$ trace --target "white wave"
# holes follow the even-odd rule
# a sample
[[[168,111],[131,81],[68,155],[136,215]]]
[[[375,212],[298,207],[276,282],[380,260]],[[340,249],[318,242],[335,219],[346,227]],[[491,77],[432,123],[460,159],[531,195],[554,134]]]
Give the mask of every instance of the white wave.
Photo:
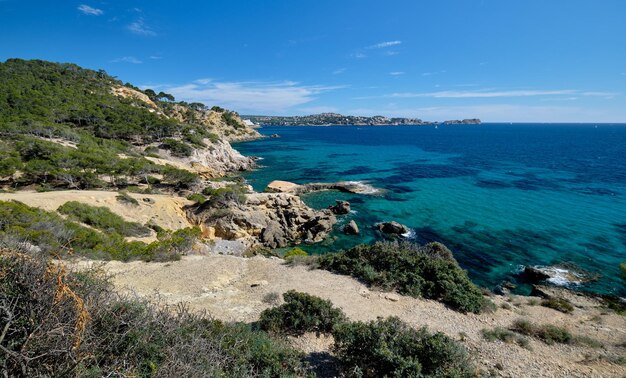
[[[416,237],[416,233],[415,230],[411,229],[410,229],[405,233],[401,234],[401,236],[408,239],[412,239]]]

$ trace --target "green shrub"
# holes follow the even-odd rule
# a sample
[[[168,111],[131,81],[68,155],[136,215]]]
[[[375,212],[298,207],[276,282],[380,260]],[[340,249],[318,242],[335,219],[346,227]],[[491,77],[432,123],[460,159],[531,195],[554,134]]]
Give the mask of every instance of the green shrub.
[[[192,247],[201,233],[197,227],[184,229],[173,232],[162,231],[159,235],[159,240],[147,245],[141,242],[128,242],[115,231],[103,233],[62,218],[55,213],[29,207],[21,203],[0,201],[0,247],[7,247],[29,254],[60,255],[58,256],[77,255],[100,259],[112,259],[126,261],[138,259],[164,261],[175,260]]]
[[[140,204],[139,203],[136,199],[131,196],[126,192],[119,192],[116,198],[117,201],[126,205],[138,206]]]
[[[300,335],[306,332],[311,332],[330,333],[336,325],[347,320],[342,311],[333,307],[331,302],[312,295],[291,290],[283,294],[285,303],[280,306],[263,311],[260,316],[259,325],[261,329],[273,333],[283,333],[293,335]]]
[[[193,152],[193,148],[187,144],[178,140],[169,138],[164,140],[160,147],[164,149],[170,150],[172,155],[178,157],[189,157]]]
[[[197,193],[194,193],[188,196],[187,197],[188,200],[195,202],[198,204],[202,204],[207,200],[206,197],[201,194]]]
[[[216,189],[212,188],[205,188],[202,193],[203,194],[209,196],[208,201],[208,205],[214,208],[227,207],[231,203],[244,204],[247,199],[246,192],[247,194],[247,189],[241,185],[233,184],[228,186]]]
[[[367,323],[358,322],[341,324],[336,327],[333,333],[335,341],[335,353],[339,361],[343,375],[349,377],[473,377],[472,368],[467,353],[462,345],[441,333],[432,334],[425,328],[417,330],[413,329],[396,317],[392,317],[387,319],[374,321]]]
[[[574,309],[573,305],[566,299],[562,298],[551,298],[547,299],[544,299],[541,303],[542,306],[554,309],[561,312],[566,313],[572,313]]]
[[[319,256],[319,263],[321,268],[337,273],[351,275],[367,284],[387,290],[395,290],[402,294],[438,300],[458,311],[478,313],[495,306],[485,298],[479,288],[471,282],[464,270],[460,268],[449,250],[439,243],[431,243],[424,246],[419,246],[405,242],[379,242],[372,245],[359,245],[347,251]]]
[[[297,248],[297,247],[288,251],[284,256],[285,259],[289,259],[297,257],[301,257],[308,256],[308,253],[300,248]]]
[[[538,325],[522,319],[515,321],[511,328],[514,331],[529,336],[535,337],[543,341],[547,344],[561,343],[568,344],[572,342],[573,338],[572,334],[564,328],[555,326],[550,324]]]
[[[619,265],[621,278],[625,280],[626,280],[626,262],[624,262]]]
[[[0,304],[3,309],[3,332],[0,342],[4,352],[0,354],[0,365],[7,376],[58,377],[65,376],[98,377],[104,376],[167,377],[182,375],[192,377],[286,377],[304,376],[305,368],[302,362],[302,354],[282,341],[271,339],[268,335],[245,324],[228,324],[191,312],[184,306],[165,306],[119,295],[112,290],[112,285],[95,271],[67,274],[56,264],[3,251],[0,256]]]
[[[141,237],[148,236],[152,233],[150,229],[138,223],[125,221],[122,217],[112,212],[106,207],[96,207],[74,201],[69,201],[57,209],[61,213],[67,215],[71,218],[106,232],[114,232],[124,236],[137,236]]]
[[[530,346],[528,340],[507,329],[501,327],[497,327],[490,330],[484,328],[481,332],[485,340],[490,341],[494,341],[498,340],[502,341],[506,343],[512,343],[517,344],[523,348],[530,349]]]

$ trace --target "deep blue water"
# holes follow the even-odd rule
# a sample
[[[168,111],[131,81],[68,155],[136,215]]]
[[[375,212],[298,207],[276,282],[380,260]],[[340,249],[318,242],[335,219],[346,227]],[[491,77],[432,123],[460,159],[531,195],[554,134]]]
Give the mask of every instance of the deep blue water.
[[[356,213],[341,217],[332,238],[321,244],[303,247],[311,252],[318,253],[348,248],[358,243],[371,242],[378,237],[369,226],[378,221],[396,220],[413,228],[417,242],[441,241],[449,247],[474,281],[486,287],[494,287],[505,280],[516,281],[520,266],[571,262],[586,270],[602,274],[598,281],[583,285],[580,289],[625,294],[625,289],[619,279],[618,263],[626,260],[626,125],[502,124],[484,124],[477,126],[318,127],[265,127],[259,130],[264,134],[280,134],[281,138],[242,143],[236,146],[243,154],[262,157],[263,168],[245,175],[247,179],[260,192],[271,180],[280,179],[298,183],[361,180],[385,191],[381,196],[357,195],[333,192],[320,192],[302,197],[312,207],[325,208],[337,199],[349,200]],[[342,235],[338,228],[351,219],[358,223],[363,233],[358,237]]]

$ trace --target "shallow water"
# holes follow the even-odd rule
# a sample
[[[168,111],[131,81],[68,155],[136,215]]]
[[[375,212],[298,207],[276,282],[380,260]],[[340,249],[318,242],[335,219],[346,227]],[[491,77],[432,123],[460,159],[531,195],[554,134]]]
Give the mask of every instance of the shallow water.
[[[266,167],[245,175],[256,190],[262,191],[269,182],[278,179],[300,183],[363,180],[385,191],[379,196],[326,192],[309,194],[302,198],[312,207],[325,208],[337,199],[349,200],[355,213],[340,218],[333,238],[322,244],[302,247],[310,252],[319,253],[348,248],[359,243],[373,241],[378,237],[370,227],[374,222],[395,220],[412,228],[418,242],[441,241],[452,249],[457,259],[476,283],[493,288],[504,280],[515,281],[521,265],[549,265],[571,261],[581,268],[603,275],[597,281],[578,288],[608,293],[626,293],[619,279],[618,263],[626,260],[626,125],[484,124],[457,126],[337,127],[263,127],[260,132],[267,135],[277,133],[281,138],[242,143],[235,147],[244,154],[262,157],[261,164]],[[353,218],[363,231],[359,237],[341,235],[338,228]]]

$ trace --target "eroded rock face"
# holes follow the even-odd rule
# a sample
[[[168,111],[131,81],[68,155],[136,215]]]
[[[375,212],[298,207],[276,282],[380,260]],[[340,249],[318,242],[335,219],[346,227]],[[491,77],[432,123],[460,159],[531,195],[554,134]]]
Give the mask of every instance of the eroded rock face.
[[[351,220],[350,222],[343,227],[343,230],[344,234],[351,235],[357,235],[359,234],[359,230],[358,226],[354,220]]]
[[[388,222],[383,222],[375,224],[375,228],[379,231],[386,234],[391,234],[400,235],[408,233],[409,231],[408,227],[399,223],[394,221]]]
[[[350,203],[347,201],[340,200],[336,200],[336,205],[332,206],[329,206],[329,208],[333,214],[338,215],[344,215],[350,213],[351,209]]]
[[[302,242],[313,243],[322,241],[332,229],[337,220],[330,210],[317,211],[310,208],[303,203],[300,198],[294,195],[285,193],[253,193],[248,195],[245,203],[240,204],[232,203],[222,209],[212,209],[207,206],[202,206],[195,210],[190,210],[188,215],[195,222],[209,228],[213,228],[216,237],[229,240],[242,239],[250,246],[261,245],[271,248],[279,248]]]

